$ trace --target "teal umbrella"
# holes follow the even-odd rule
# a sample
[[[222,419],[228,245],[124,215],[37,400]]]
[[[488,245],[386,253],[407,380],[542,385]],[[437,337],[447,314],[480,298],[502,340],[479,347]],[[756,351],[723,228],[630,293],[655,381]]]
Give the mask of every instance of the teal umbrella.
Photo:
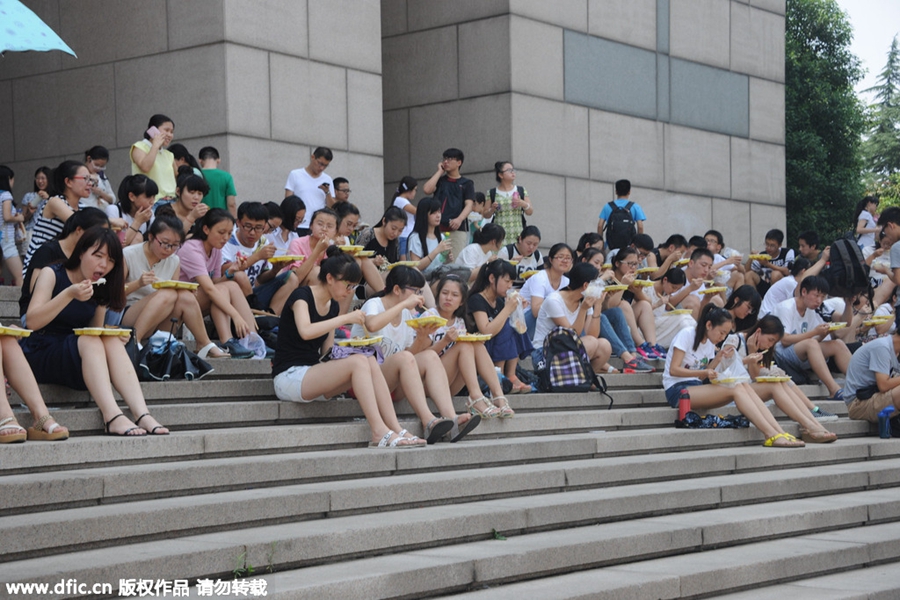
[[[7,51],[44,51],[59,50],[75,56],[74,51],[45,23],[32,11],[17,0],[0,0],[0,55]]]

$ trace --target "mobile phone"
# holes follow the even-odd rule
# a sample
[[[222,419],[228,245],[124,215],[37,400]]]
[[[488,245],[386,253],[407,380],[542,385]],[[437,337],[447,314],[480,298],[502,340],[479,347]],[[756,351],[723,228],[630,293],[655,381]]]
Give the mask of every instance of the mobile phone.
[[[147,131],[146,133],[150,136],[150,139],[154,139],[155,137],[159,135],[160,131],[159,130],[156,126],[151,126]]]
[[[327,188],[331,187],[329,186],[331,185],[327,182],[323,182],[325,183],[321,184]]]

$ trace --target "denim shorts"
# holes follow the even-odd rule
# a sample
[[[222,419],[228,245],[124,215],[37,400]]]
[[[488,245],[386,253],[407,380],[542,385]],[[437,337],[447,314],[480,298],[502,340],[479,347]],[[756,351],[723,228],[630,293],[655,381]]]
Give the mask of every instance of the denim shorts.
[[[704,384],[699,380],[690,380],[688,381],[682,381],[675,384],[665,390],[666,399],[669,405],[673,408],[677,409],[681,391],[687,388]]]
[[[795,351],[795,346],[793,345],[780,349],[776,348],[776,364],[782,365],[786,365],[796,371],[811,371],[811,366],[809,362],[799,359]]]

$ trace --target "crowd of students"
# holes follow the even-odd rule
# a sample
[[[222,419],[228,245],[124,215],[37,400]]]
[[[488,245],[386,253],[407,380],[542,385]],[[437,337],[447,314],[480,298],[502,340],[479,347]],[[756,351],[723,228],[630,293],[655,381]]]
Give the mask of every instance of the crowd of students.
[[[346,394],[359,402],[370,428],[372,447],[406,448],[462,439],[485,419],[514,417],[508,395],[533,392],[535,387],[519,379],[519,361],[531,357],[533,366],[545,363],[543,340],[557,327],[579,335],[595,372],[615,373],[610,357],[619,356],[624,374],[654,372],[653,361],[664,360],[663,383],[671,406],[686,398],[700,411],[733,403],[766,436],[765,446],[794,447],[837,439],[820,424],[837,417],[815,406],[789,378],[814,372],[835,398],[851,402],[851,417],[871,419],[872,409],[893,402],[893,379],[849,373],[855,363],[887,344],[878,337],[896,331],[890,318],[873,325],[867,316],[892,311],[894,276],[900,266],[899,249],[875,294],[828,300],[827,248],[820,257],[815,233],[803,233],[797,259],[778,229],[766,233],[764,251],[746,257],[727,247],[721,233],[711,230],[700,236],[673,234],[658,246],[643,230],[645,215],[625,179],[616,183],[616,199],[603,207],[596,232],[584,233],[575,249],[559,241],[542,255],[539,211],[508,160],[495,163],[496,186],[480,194],[462,173],[464,154],[448,148],[417,203],[417,180],[405,176],[381,219],[371,227],[359,227],[360,210],[349,201],[349,180],[325,174],[333,156],[329,148],[315,148],[306,167],[290,172],[281,203],[237,202],[234,181],[220,168],[218,151],[203,147],[198,164],[183,146],[173,150],[174,121],[156,114],[131,152],[133,174],[122,181],[115,195],[103,172],[109,154],[97,146],[86,153],[86,163],[71,161],[35,172],[34,189],[17,205],[11,195],[13,173],[0,166],[0,196],[5,224],[0,241],[9,269],[23,253],[21,324],[34,332],[17,344],[11,335],[0,335],[4,373],[26,364],[7,377],[29,406],[36,425],[26,430],[17,425],[6,397],[0,398],[0,442],[65,438],[69,433],[49,416],[36,383],[56,383],[90,391],[101,410],[109,435],[164,435],[169,431],[149,414],[121,337],[76,335],[77,328],[121,325],[131,329],[138,344],[175,318],[195,337],[201,357],[272,358],[275,394],[284,401],[311,402]],[[862,249],[872,264],[900,237],[900,209],[885,209],[872,232],[875,207],[868,201],[859,214],[860,245],[870,244],[881,231],[884,249]],[[257,314],[278,316],[277,343],[258,352]],[[406,398],[422,424],[421,437],[399,424],[393,402]],[[800,426],[802,441],[784,431],[764,403],[769,399]],[[456,414],[451,398],[465,387],[466,411]],[[134,418],[121,414],[112,395],[118,389]],[[168,280],[197,284],[195,290],[153,285]],[[843,391],[828,365],[848,375]],[[864,397],[875,379],[874,403]],[[827,320],[850,325],[838,331]],[[207,315],[215,335],[206,332]]]

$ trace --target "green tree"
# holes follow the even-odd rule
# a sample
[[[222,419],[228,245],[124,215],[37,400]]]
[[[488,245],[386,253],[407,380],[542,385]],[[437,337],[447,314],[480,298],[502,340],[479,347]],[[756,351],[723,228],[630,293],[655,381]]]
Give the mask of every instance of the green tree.
[[[866,128],[865,108],[855,95],[853,87],[863,75],[858,59],[849,51],[853,33],[846,14],[840,10],[835,0],[788,0],[786,6],[785,78],[786,130],[786,192],[788,233],[792,243],[803,230],[816,230],[822,239],[830,241],[851,227],[854,205],[863,192],[862,180],[861,137]]]
[[[862,148],[866,166],[877,177],[884,177],[900,171],[900,50],[897,36],[895,36],[888,54],[886,65],[879,75],[877,85],[867,90],[875,92],[875,103],[870,106],[871,120],[871,127]]]

